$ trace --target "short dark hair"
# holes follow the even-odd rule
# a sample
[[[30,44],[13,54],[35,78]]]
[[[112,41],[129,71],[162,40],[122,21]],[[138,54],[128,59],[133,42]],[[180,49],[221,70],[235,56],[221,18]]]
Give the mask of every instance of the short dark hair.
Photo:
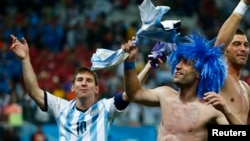
[[[97,75],[94,71],[89,68],[85,66],[80,67],[76,68],[73,78],[72,83],[74,83],[77,75],[80,73],[89,73],[93,75],[94,77],[95,85],[99,85],[99,80]]]
[[[235,34],[246,35],[246,34],[241,28],[237,28],[236,32],[235,33]]]

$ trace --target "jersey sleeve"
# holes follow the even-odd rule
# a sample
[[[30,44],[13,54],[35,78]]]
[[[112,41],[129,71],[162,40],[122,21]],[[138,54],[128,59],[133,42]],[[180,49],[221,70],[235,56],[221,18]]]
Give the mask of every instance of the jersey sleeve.
[[[45,107],[46,111],[50,113],[54,116],[57,117],[60,112],[63,109],[69,104],[69,101],[66,100],[55,96],[52,94],[46,91],[45,94],[45,105],[46,105]]]

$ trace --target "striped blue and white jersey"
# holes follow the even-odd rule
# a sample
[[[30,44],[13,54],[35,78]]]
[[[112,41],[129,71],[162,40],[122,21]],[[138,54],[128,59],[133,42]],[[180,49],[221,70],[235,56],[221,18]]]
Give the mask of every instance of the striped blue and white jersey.
[[[59,130],[59,140],[62,141],[108,141],[108,133],[110,125],[113,121],[115,117],[119,115],[123,111],[116,109],[114,102],[114,98],[105,99],[105,98],[99,101],[93,105],[86,111],[82,111],[76,108],[76,99],[69,101],[65,100],[55,96],[48,92],[45,92],[45,106],[48,112],[49,112],[55,117]]]

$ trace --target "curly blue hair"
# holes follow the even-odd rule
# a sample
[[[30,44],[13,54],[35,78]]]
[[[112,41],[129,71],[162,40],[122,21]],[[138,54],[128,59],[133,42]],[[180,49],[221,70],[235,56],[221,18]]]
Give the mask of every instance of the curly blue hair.
[[[198,85],[197,94],[199,98],[203,98],[204,94],[205,93],[211,91],[218,93],[223,85],[227,76],[227,65],[225,59],[223,55],[222,46],[213,46],[215,40],[208,40],[201,35],[199,34],[191,34],[193,35],[186,36],[180,40],[176,41],[177,47],[177,49],[173,52],[169,56],[167,61],[169,66],[171,66],[172,75],[173,74],[177,64],[179,63],[182,58],[184,58],[188,60],[194,61],[194,68],[199,72],[200,76],[199,84]]]

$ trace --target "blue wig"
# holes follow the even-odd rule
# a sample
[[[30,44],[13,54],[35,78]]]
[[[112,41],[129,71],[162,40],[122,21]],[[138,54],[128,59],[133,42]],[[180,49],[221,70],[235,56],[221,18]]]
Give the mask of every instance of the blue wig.
[[[203,37],[202,36],[197,34],[192,34],[194,35],[186,36],[183,38],[186,42],[176,41],[177,47],[177,49],[173,52],[172,52],[168,58],[168,63],[172,68],[172,74],[173,74],[177,64],[179,63],[182,58],[184,58],[188,60],[194,61],[194,68],[199,72],[200,76],[199,84],[198,85],[197,94],[199,98],[203,98],[204,94],[205,93],[211,91],[218,93],[223,85],[227,76],[227,67],[226,62],[223,55],[222,46],[220,46],[214,47],[213,45],[215,40],[208,41]]]

